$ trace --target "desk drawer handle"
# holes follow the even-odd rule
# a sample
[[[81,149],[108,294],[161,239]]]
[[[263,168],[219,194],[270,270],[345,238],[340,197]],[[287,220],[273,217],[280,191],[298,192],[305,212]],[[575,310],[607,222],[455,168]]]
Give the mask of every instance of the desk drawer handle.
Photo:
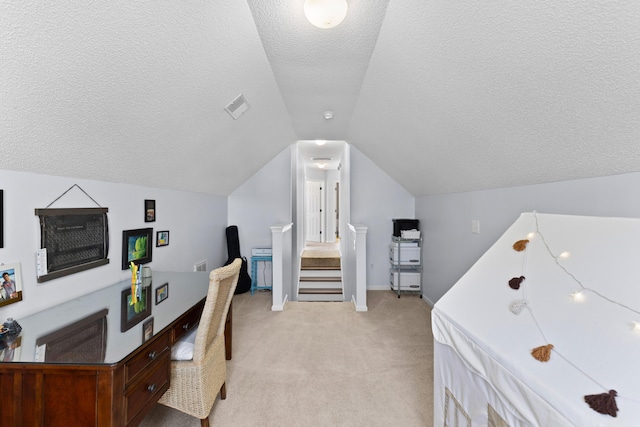
[[[149,353],[148,356],[151,360],[154,360],[156,357],[156,353],[157,352],[153,351]]]
[[[183,325],[183,328],[185,331],[189,329],[190,323],[187,322],[187,323]]]
[[[156,385],[154,384],[152,384],[148,386],[147,389],[150,393],[153,393],[156,389]]]

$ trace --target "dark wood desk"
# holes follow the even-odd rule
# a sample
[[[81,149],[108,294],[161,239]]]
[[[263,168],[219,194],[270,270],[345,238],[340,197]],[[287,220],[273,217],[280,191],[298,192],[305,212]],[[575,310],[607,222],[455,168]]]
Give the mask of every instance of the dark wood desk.
[[[13,362],[0,362],[0,400],[3,404],[0,413],[0,426],[43,426],[52,427],[85,426],[114,427],[138,425],[169,387],[171,345],[199,322],[208,286],[208,273],[163,273],[154,271],[152,288],[154,293],[151,315],[154,319],[154,336],[143,344],[142,322],[125,332],[120,332],[120,292],[130,284],[125,281],[104,289],[18,321],[23,328],[20,338],[21,344]],[[86,363],[60,361],[56,362],[38,361],[42,352],[37,352],[35,343],[39,337],[61,328],[75,320],[108,308],[106,331],[106,348],[103,361]],[[170,298],[155,306],[155,288],[169,282]],[[225,327],[227,360],[231,358],[231,308]]]

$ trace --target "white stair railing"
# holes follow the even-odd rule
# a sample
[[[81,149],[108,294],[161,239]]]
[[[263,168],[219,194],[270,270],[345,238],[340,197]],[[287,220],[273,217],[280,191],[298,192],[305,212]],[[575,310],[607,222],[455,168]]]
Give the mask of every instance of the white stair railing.
[[[345,300],[351,299],[355,305],[356,311],[367,311],[366,291],[367,275],[366,240],[368,227],[361,225],[356,225],[348,224],[349,229],[345,251],[343,255],[343,276],[344,282],[343,287],[345,294]]]
[[[272,272],[273,276],[272,291],[272,311],[283,311],[286,302],[290,295],[293,295],[292,264],[292,248],[293,238],[292,227],[293,223],[278,225],[271,226],[272,238]]]

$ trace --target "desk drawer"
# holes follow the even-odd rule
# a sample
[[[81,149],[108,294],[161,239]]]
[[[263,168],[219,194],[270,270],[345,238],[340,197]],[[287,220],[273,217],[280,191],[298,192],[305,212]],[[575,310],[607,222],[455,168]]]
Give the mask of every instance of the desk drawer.
[[[183,335],[197,325],[200,319],[204,305],[204,301],[202,301],[192,308],[192,309],[179,319],[173,327],[173,338],[172,343],[174,343]]]
[[[170,371],[170,352],[164,352],[151,367],[151,372],[131,389],[127,390],[125,397],[126,424],[130,423],[140,412],[145,406],[155,404],[169,387]]]
[[[125,365],[125,383],[127,384],[137,375],[157,359],[165,352],[169,352],[170,335],[167,333],[163,333],[148,347],[130,360]]]

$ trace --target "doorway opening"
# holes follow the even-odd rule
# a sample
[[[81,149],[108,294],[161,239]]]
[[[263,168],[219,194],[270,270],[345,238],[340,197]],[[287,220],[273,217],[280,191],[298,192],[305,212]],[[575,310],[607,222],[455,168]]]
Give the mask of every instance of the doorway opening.
[[[297,183],[295,193],[296,197],[294,218],[296,218],[296,245],[299,258],[297,276],[298,289],[297,300],[316,301],[343,301],[343,290],[341,264],[341,236],[346,228],[349,216],[345,208],[349,206],[347,197],[348,181],[348,144],[343,141],[325,141],[321,146],[315,141],[298,141],[296,145],[296,157]]]

